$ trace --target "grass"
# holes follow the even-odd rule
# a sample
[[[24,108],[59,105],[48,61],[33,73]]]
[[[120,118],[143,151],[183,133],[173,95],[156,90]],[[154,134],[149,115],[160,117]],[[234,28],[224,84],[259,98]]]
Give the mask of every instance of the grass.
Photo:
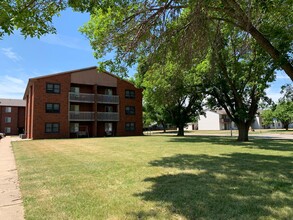
[[[253,139],[247,143],[238,143],[229,137],[209,137],[205,136],[189,137],[159,136],[147,136],[145,137],[126,137],[58,140],[43,140],[14,142],[13,147],[16,157],[18,171],[20,176],[20,185],[24,203],[26,219],[156,219],[293,219],[293,140],[269,140]]]

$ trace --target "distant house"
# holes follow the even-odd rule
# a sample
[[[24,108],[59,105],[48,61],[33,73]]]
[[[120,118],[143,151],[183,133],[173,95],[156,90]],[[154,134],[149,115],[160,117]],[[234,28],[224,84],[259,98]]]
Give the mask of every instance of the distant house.
[[[220,110],[214,111],[208,110],[204,113],[207,115],[200,115],[200,117],[198,121],[198,130],[224,130],[237,129],[236,125],[231,121],[227,114],[225,110]]]
[[[201,115],[198,122],[198,129],[201,130],[236,130],[237,128],[236,124],[233,122],[231,120],[228,116],[225,110],[218,110],[214,111],[208,110],[205,112],[207,116]],[[256,114],[255,120],[253,122],[250,128],[257,129],[263,128],[262,125],[261,119],[259,115],[260,114]]]
[[[26,103],[24,100],[16,99],[0,99],[0,133],[4,133],[7,135],[15,135],[22,134],[24,133],[25,121],[25,109]]]
[[[199,129],[198,128],[198,123],[196,122],[189,122],[191,123],[187,123],[186,128],[185,126],[184,130],[189,130],[190,131]]]

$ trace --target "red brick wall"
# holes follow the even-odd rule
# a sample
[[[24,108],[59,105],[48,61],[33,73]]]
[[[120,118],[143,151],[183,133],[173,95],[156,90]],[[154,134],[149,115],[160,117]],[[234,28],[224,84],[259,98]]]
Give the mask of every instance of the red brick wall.
[[[55,76],[38,79],[34,80],[34,89],[33,93],[34,97],[33,110],[34,110],[33,115],[33,132],[32,137],[33,139],[52,138],[65,138],[69,137],[69,132],[70,132],[69,128],[68,115],[69,108],[68,103],[69,103],[68,99],[68,95],[70,90],[70,75],[68,74],[55,75]],[[59,94],[46,93],[46,83],[59,83],[61,87],[61,93]],[[55,134],[51,133],[45,133],[45,123],[60,123],[60,132]],[[45,106],[46,103],[60,103],[60,113],[46,113]]]
[[[23,127],[24,129],[25,125],[25,107],[19,107],[18,110],[18,127]]]
[[[6,107],[11,107],[11,111],[12,112],[8,113],[5,112],[6,106],[1,106],[0,109],[0,132],[5,132],[5,127],[10,127],[11,129],[11,133],[6,135],[18,135],[18,128],[20,127],[24,127],[24,107],[14,107],[8,106]],[[11,117],[11,123],[6,123],[5,121],[5,117]]]
[[[134,85],[133,85],[122,80],[118,80],[117,89],[117,94],[118,94],[120,98],[119,111],[120,120],[117,125],[117,136],[125,136],[138,135],[142,135],[143,130],[142,117],[142,90],[140,89],[135,88]],[[136,130],[134,131],[125,131],[125,123],[127,123],[128,122],[135,122]],[[135,115],[126,115],[125,112],[125,107],[127,106],[135,106]],[[125,90],[134,90],[135,92],[135,99],[133,99],[125,98]]]

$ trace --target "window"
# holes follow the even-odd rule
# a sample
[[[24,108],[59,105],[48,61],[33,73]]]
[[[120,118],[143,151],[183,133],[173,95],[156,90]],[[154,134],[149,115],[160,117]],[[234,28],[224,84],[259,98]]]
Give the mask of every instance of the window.
[[[135,115],[135,107],[133,106],[126,106],[125,109],[125,114],[128,115]]]
[[[46,92],[48,93],[52,93],[59,94],[60,92],[60,84],[47,83],[46,86]]]
[[[79,93],[80,92],[80,88],[78,87],[71,87],[70,90],[72,93]]]
[[[106,136],[110,136],[113,135],[113,124],[111,123],[105,123],[105,132]]]
[[[11,113],[12,112],[12,108],[10,107],[5,107],[5,113]]]
[[[129,122],[125,124],[125,130],[128,131],[135,131],[135,123],[133,122]]]
[[[12,133],[11,132],[11,127],[5,127],[4,130],[6,134]]]
[[[79,123],[70,123],[70,132],[73,133],[79,132]]]
[[[80,112],[79,111],[79,105],[70,105],[70,111]]]
[[[11,123],[11,117],[5,117],[5,123]]]
[[[129,98],[134,99],[135,97],[135,91],[133,90],[125,90],[125,98]]]
[[[58,103],[46,103],[46,113],[60,113],[60,104]]]
[[[59,133],[59,123],[46,123],[45,126],[45,132],[48,133]]]
[[[113,106],[105,106],[105,112],[113,112]]]
[[[113,95],[113,90],[110,88],[106,88],[105,91],[105,95]]]

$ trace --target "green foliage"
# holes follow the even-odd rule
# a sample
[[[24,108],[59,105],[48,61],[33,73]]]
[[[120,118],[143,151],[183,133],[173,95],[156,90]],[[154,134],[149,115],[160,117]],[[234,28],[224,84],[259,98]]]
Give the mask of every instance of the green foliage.
[[[35,37],[35,36],[39,37],[47,33],[55,33],[55,29],[52,25],[52,17],[57,14],[66,7],[66,1],[54,0],[14,0],[16,1],[8,0],[0,0],[0,40],[6,34],[8,35],[13,34],[14,31],[18,29],[20,30],[22,35],[26,36]]]
[[[283,97],[279,99],[279,102],[293,102],[293,84],[285,84],[287,85],[283,85],[281,88],[281,94],[283,94]]]
[[[162,64],[159,62],[150,66],[142,62],[138,69],[145,72],[140,72],[138,75],[139,80],[143,82],[141,84],[144,89],[144,102],[149,115],[154,120],[161,123],[172,123],[181,129],[181,132],[186,123],[192,121],[202,110],[202,101],[204,96],[201,92],[201,80],[194,72],[181,69],[177,62],[169,54],[166,63]]]
[[[164,54],[163,48],[168,47],[172,47],[172,55],[183,64],[191,68],[194,63],[194,59],[204,57],[213,42],[213,33],[217,32],[216,22],[229,24],[251,35],[261,47],[265,51],[266,51],[278,66],[285,69],[286,73],[293,79],[292,52],[293,12],[293,7],[292,0],[277,0],[265,1],[253,0],[248,2],[241,0],[198,0],[162,1],[158,0],[154,1],[139,1],[135,0],[129,1],[103,1],[90,1],[97,4],[90,4],[86,1],[82,1],[72,6],[78,10],[91,12],[91,19],[81,30],[89,39],[95,52],[96,57],[100,58],[111,51],[116,53],[115,61],[106,62],[111,71],[118,72],[125,70],[125,66],[130,65],[137,62],[138,58],[142,56],[151,56],[155,59],[164,59],[166,53]]]
[[[207,93],[211,95],[208,101],[210,106],[215,108],[220,107],[224,108],[230,118],[237,126],[239,130],[239,134],[238,141],[248,141],[248,130],[255,116],[258,106],[259,101],[266,97],[265,90],[269,85],[268,83],[274,80],[274,68],[269,57],[265,54],[262,51],[252,38],[247,34],[229,25],[223,25],[219,30],[215,37],[215,42],[206,60],[203,64],[199,65]],[[207,62],[211,65],[207,68]]]
[[[288,125],[293,122],[293,103],[292,101],[290,102],[280,102],[276,107],[275,112],[274,110],[274,115],[277,119],[277,120],[281,121],[285,129],[288,130]]]
[[[264,110],[261,112],[262,124],[266,126],[267,126],[271,124],[273,124],[274,121],[273,120],[275,116],[274,115],[273,111],[269,109],[265,110]]]
[[[273,118],[275,118],[279,121],[282,122],[283,126],[287,131],[288,129],[289,124],[293,122],[293,88],[291,84],[287,84],[282,86],[281,90],[281,94],[284,96],[280,98],[278,103],[277,104],[277,105],[271,107],[271,109],[266,110],[262,112],[263,124],[268,125],[272,123]]]

